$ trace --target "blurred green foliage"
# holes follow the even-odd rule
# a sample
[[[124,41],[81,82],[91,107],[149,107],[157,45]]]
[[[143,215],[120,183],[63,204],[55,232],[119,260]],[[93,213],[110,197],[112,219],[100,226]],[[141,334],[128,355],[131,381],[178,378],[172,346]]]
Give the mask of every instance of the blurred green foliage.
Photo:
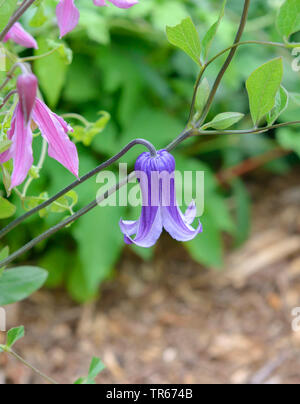
[[[98,122],[89,126],[89,133],[80,127],[76,130],[74,140],[78,141],[81,175],[119,151],[121,147],[136,137],[145,138],[161,149],[178,135],[186,124],[195,80],[198,72],[197,65],[182,51],[173,47],[167,42],[166,25],[174,26],[188,16],[192,17],[202,40],[210,26],[218,20],[222,4],[221,0],[140,0],[140,5],[125,11],[115,7],[97,8],[89,0],[77,0],[81,15],[80,26],[64,40],[66,46],[46,58],[36,61],[32,67],[39,78],[43,95],[50,106],[60,113],[78,113],[91,122]],[[219,185],[214,173],[243,162],[247,158],[267,152],[279,144],[286,148],[293,148],[300,156],[300,145],[295,127],[265,135],[250,135],[210,138],[206,137],[189,140],[176,151],[178,170],[205,170],[205,212],[203,217],[204,233],[193,241],[184,245],[196,261],[209,267],[222,268],[223,246],[222,232],[230,233],[238,246],[246,240],[250,231],[250,198],[242,180],[236,179],[223,189]],[[118,224],[121,217],[138,217],[138,209],[103,207],[96,209],[50,240],[41,244],[22,261],[31,261],[49,270],[48,287],[64,285],[75,300],[84,301],[93,298],[98,292],[101,282],[112,276],[125,246]],[[298,118],[300,84],[299,75],[291,69],[292,57],[288,50],[251,45],[240,48],[224,79],[209,117],[211,121],[217,114],[230,111],[246,114],[245,128],[252,127],[245,83],[250,74],[264,63],[278,56],[284,56],[284,86],[295,95],[291,98],[289,108],[280,119],[294,120]],[[280,1],[252,0],[249,20],[243,40],[283,41],[274,24]],[[23,22],[37,37],[40,48],[37,54],[44,53],[57,45],[58,30],[53,17],[55,1],[44,0],[44,9],[39,8],[26,14]],[[46,191],[50,196],[73,180],[72,176],[54,160],[47,158],[39,179],[32,182],[29,195],[37,196]],[[232,43],[238,26],[242,5],[241,1],[228,1],[224,18],[208,54],[212,56]],[[14,250],[56,222],[60,216],[51,214],[32,219],[5,240]],[[78,188],[80,207],[94,199],[99,186],[94,179]],[[297,159],[284,158],[268,164],[265,168],[277,175],[287,172]],[[205,83],[211,86],[224,60],[220,58],[207,70]],[[121,160],[132,165],[142,149],[136,148]],[[112,118],[106,126],[98,123],[100,111],[108,111]],[[151,259],[154,250],[146,251],[134,247],[134,251],[144,259]],[[35,141],[35,156],[39,155],[42,140],[38,137]],[[77,120],[69,119],[73,126],[80,124]],[[19,205],[17,215],[23,211]],[[1,220],[1,227],[5,225],[5,220]],[[232,209],[228,209],[228,198]]]

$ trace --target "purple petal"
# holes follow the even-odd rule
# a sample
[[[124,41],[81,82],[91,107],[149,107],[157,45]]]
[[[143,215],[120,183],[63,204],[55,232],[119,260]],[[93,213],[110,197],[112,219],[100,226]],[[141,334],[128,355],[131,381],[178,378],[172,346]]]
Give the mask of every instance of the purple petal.
[[[12,40],[16,43],[24,47],[38,49],[38,47],[37,43],[33,37],[23,29],[22,25],[19,23],[15,23],[8,33],[6,35],[3,41],[4,42],[6,42],[11,39]]]
[[[60,31],[60,38],[64,37],[65,35],[74,29],[77,25],[79,21],[80,15],[79,11],[75,5],[73,0],[60,0],[60,2],[57,6],[56,11],[57,18]]]
[[[125,238],[125,242],[128,244],[134,244],[141,247],[149,248],[155,245],[161,234],[163,229],[162,223],[161,212],[159,207],[143,207],[141,216],[140,220],[136,224],[135,230],[138,226],[136,238],[134,239],[131,238],[129,233],[134,230],[133,224],[128,224],[128,222],[121,221],[120,224],[121,229],[124,234]],[[130,232],[128,233],[126,232],[126,228]]]
[[[71,142],[67,134],[67,129],[68,127],[66,123],[62,124],[62,118],[58,118],[41,100],[37,99],[35,105],[33,112],[33,119],[41,130],[42,135],[47,141],[49,145],[48,155],[58,161],[77,177],[78,177],[79,166],[79,162],[77,150],[75,144]]]
[[[204,230],[199,220],[199,225],[197,229],[194,229],[189,223],[190,218],[184,216],[178,206],[171,206],[169,207],[162,207],[162,215],[163,225],[165,229],[175,240],[180,241],[189,241],[193,239],[200,233]]]
[[[197,213],[197,209],[195,201],[194,202],[193,200],[187,209],[185,215],[185,220],[187,224],[191,225],[194,221],[196,217]]]
[[[32,144],[32,133],[30,128],[30,124],[25,124],[25,121],[20,104],[17,104],[14,122],[12,129],[15,131],[12,135],[12,140],[11,153],[14,163],[14,167],[11,180],[11,189],[21,184],[25,180],[30,169],[33,163]]]

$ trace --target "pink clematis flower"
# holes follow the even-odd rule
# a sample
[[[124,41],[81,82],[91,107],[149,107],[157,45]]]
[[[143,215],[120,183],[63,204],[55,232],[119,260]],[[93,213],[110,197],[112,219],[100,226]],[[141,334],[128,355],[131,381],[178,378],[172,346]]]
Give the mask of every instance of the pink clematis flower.
[[[33,37],[27,32],[24,29],[21,24],[17,22],[12,27],[9,32],[5,35],[3,42],[7,42],[8,40],[12,40],[16,43],[24,47],[38,49],[38,47],[37,43]]]
[[[8,133],[8,137],[12,142],[10,149],[0,155],[0,165],[13,158],[14,166],[11,181],[11,188],[18,186],[25,180],[33,163],[32,141],[33,137],[31,127],[31,120],[33,120],[40,130],[42,135],[48,143],[49,147],[48,154],[64,166],[78,178],[79,161],[76,146],[69,139],[68,134],[72,129],[62,118],[52,112],[41,100],[37,98],[37,89],[38,85],[36,77],[32,74],[27,73],[19,76],[17,86],[19,97],[19,102],[15,109],[10,129]]]
[[[58,5],[56,11],[57,18],[60,31],[60,36],[61,38],[71,31],[77,26],[80,16],[79,10],[75,5],[74,0],[60,0]],[[116,6],[123,9],[127,9],[137,4],[138,4],[138,0],[107,0]],[[106,0],[93,0],[95,6],[104,7],[102,6],[107,6]]]

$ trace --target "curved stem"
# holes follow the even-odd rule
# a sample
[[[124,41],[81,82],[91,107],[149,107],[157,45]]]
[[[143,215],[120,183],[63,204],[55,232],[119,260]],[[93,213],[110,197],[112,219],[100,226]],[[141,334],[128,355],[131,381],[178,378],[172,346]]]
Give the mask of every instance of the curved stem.
[[[31,56],[20,59],[21,62],[30,62],[44,58],[49,56],[56,52],[60,47],[59,46],[43,54],[35,56]]]
[[[29,363],[15,352],[11,349],[5,351],[14,357],[35,373],[48,382],[49,384],[58,385],[59,383],[54,380],[43,373]]]
[[[12,27],[20,18],[27,10],[36,0],[29,0],[26,2],[24,1],[11,18],[7,25],[6,26],[2,31],[0,34],[0,42],[2,42],[5,36],[9,31]]]
[[[87,119],[80,115],[75,113],[65,113],[67,114],[63,114],[60,116],[66,119],[74,119],[79,121],[85,125],[85,127],[87,127],[91,125],[91,124]]]
[[[262,128],[255,128],[243,130],[235,130],[229,131],[231,130],[217,131],[213,130],[209,131],[193,130],[190,136],[211,135],[233,135],[254,134],[260,134],[265,133],[271,130],[272,130],[289,126],[298,125],[300,124],[300,121],[292,121],[290,122],[289,122],[277,124]]]
[[[131,173],[128,177],[121,181],[105,193],[100,196],[95,200],[71,216],[48,230],[44,233],[32,240],[24,246],[12,254],[4,260],[0,262],[0,267],[4,267],[16,259],[23,254],[30,250],[39,243],[45,240],[63,228],[69,225],[93,209],[102,202],[108,198],[125,185],[130,181],[135,178],[135,173]]]
[[[4,107],[11,97],[12,96],[16,94],[17,92],[18,91],[14,90],[10,92],[9,92],[4,99],[1,105],[0,104],[0,109],[2,109]]]
[[[152,156],[156,156],[156,150],[154,146],[149,142],[143,139],[136,139],[131,142],[126,146],[116,155],[97,167],[97,168],[91,171],[81,178],[77,180],[61,191],[52,197],[48,200],[44,202],[9,224],[4,228],[0,232],[0,239],[5,236],[5,235],[34,214],[43,209],[47,207],[61,197],[79,185],[83,183],[92,177],[108,167],[113,164],[126,154],[130,149],[137,145],[143,145],[148,149]]]
[[[238,46],[234,46],[231,50],[217,77],[214,84],[209,96],[208,100],[205,106],[202,114],[200,119],[197,123],[197,127],[201,126],[205,120],[208,114],[218,89],[223,77],[235,55]],[[250,0],[245,0],[243,12],[240,23],[239,27],[234,43],[234,45],[239,43],[245,28],[247,20],[249,9],[250,4]]]

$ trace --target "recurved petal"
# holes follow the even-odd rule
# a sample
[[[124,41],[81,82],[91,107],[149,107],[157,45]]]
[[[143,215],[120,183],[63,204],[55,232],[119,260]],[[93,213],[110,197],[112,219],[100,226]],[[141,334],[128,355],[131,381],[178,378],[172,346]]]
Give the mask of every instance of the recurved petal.
[[[34,108],[32,117],[33,119],[40,129],[43,137],[47,140],[49,146],[48,155],[58,161],[77,177],[78,177],[79,166],[79,162],[77,150],[75,144],[71,142],[66,132],[66,127],[62,125],[61,121],[41,100],[37,99]]]
[[[185,242],[194,239],[197,235],[203,231],[202,225],[199,220],[199,225],[197,229],[195,229],[191,226],[189,222],[192,216],[185,217],[177,206],[172,206],[168,207],[162,207],[162,215],[163,225],[166,231],[176,240]]]
[[[61,38],[74,29],[77,25],[79,21],[80,15],[79,11],[75,5],[73,0],[60,0],[59,4],[57,5],[56,12],[58,23],[58,24],[60,31],[60,36]]]
[[[13,26],[10,30],[6,35],[3,42],[6,42],[11,39],[12,40],[16,43],[24,47],[37,49],[38,47],[37,43],[33,37],[27,32],[24,29],[21,24],[17,22]]]
[[[124,235],[124,240],[126,244],[132,244],[132,242],[130,238],[128,237],[138,233],[139,221],[127,221],[121,220],[119,224],[122,232]]]
[[[136,222],[138,225],[136,237],[135,239],[129,237],[135,233],[130,234],[123,231],[126,229],[126,224],[124,228],[124,222],[122,222],[121,229],[125,237],[125,242],[128,244],[135,244],[140,247],[149,248],[155,245],[161,234],[163,229],[162,225],[162,221],[161,212],[159,207],[143,207],[141,216],[140,221]],[[133,225],[132,228],[130,223],[127,228],[131,233],[133,230]]]
[[[197,209],[195,201],[192,201],[188,208],[187,209],[184,216],[185,216],[185,220],[187,224],[191,225],[194,221],[196,217],[197,211]]]
[[[13,127],[14,131],[12,135],[12,140],[11,153],[14,163],[14,167],[11,180],[11,189],[21,184],[25,180],[30,169],[33,163],[32,142],[32,133],[30,128],[30,124],[26,124],[25,121],[20,104],[18,104],[16,110],[15,122]]]

